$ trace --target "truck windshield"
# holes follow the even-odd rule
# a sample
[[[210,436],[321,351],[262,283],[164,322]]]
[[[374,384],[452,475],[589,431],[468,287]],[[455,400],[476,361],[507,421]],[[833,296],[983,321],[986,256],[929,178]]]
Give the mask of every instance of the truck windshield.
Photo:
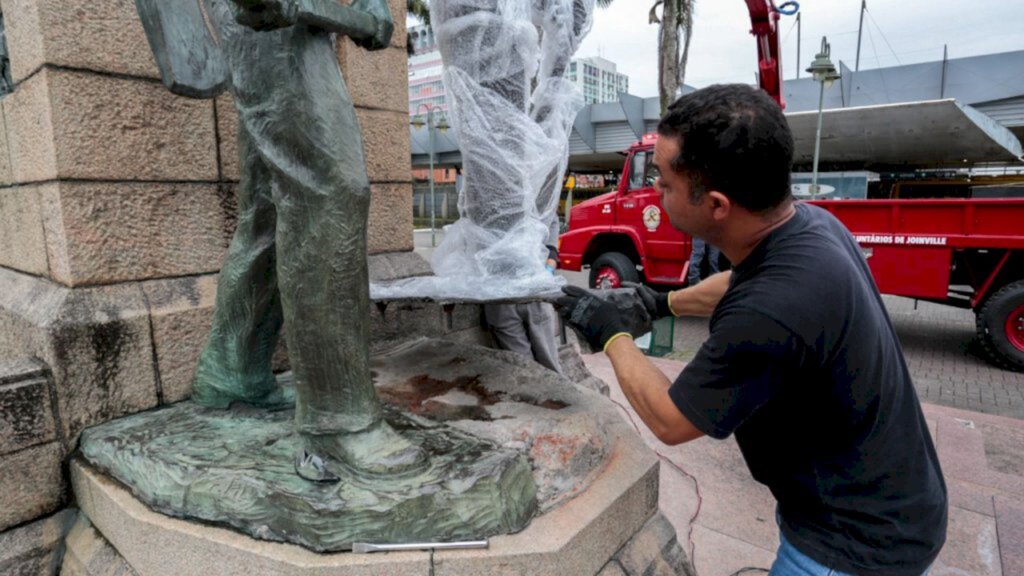
[[[658,176],[658,172],[657,168],[653,163],[653,152],[649,151],[639,151],[634,154],[631,160],[629,182],[628,190],[636,190],[653,187]]]

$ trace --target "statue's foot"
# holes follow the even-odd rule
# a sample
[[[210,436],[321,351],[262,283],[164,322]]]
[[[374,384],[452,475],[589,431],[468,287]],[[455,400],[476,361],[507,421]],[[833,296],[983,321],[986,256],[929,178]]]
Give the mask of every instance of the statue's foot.
[[[326,464],[321,457],[310,453],[303,449],[297,454],[294,466],[297,474],[301,477],[312,482],[323,483],[335,483],[340,481],[340,477],[327,468]]]
[[[321,435],[302,434],[306,449],[311,454],[342,462],[359,471],[374,474],[386,475],[409,472],[427,464],[426,453],[419,447],[397,432],[383,419],[371,428],[358,432]]]
[[[202,406],[219,409],[226,409],[236,402],[254,407],[270,410],[280,410],[293,408],[295,404],[296,393],[294,387],[289,386],[285,387],[278,386],[266,393],[258,395],[247,395],[228,392],[197,381],[193,385],[192,400]]]

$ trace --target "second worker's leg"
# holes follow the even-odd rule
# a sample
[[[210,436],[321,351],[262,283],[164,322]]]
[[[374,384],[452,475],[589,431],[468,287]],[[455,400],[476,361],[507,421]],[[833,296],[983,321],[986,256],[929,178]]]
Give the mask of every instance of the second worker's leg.
[[[701,267],[705,254],[706,245],[704,241],[695,237],[692,240],[692,249],[690,261],[690,266],[687,275],[687,286],[694,286],[701,281]]]

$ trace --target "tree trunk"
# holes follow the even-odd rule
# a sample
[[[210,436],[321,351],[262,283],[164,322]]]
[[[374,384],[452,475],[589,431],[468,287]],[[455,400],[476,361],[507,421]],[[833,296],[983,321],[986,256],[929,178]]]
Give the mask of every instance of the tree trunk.
[[[682,55],[678,63],[678,89],[684,85],[687,64],[693,28],[693,9],[696,0],[680,0],[680,16],[684,37],[684,41]]]
[[[680,82],[679,53],[679,18],[678,11],[680,0],[664,0],[659,37],[659,93],[662,116],[673,101]]]

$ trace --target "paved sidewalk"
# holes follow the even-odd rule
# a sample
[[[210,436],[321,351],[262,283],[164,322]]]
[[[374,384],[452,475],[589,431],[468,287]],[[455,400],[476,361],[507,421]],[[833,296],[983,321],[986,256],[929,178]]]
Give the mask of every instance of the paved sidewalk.
[[[924,409],[939,455],[950,494],[950,520],[947,543],[931,571],[931,576],[1024,576],[1024,421],[925,403]],[[680,446],[668,447],[657,441],[628,407],[607,358],[602,354],[583,356],[587,367],[610,386],[612,400],[619,404],[624,417],[635,422],[646,442],[662,457],[660,496],[660,507],[675,527],[680,542],[690,555],[700,576],[729,576],[745,568],[770,568],[778,543],[778,531],[774,519],[774,500],[768,489],[752,480],[734,440],[717,441],[706,437]],[[671,379],[682,369],[683,362],[655,358],[655,362]],[[759,574],[755,569],[742,574]]]

